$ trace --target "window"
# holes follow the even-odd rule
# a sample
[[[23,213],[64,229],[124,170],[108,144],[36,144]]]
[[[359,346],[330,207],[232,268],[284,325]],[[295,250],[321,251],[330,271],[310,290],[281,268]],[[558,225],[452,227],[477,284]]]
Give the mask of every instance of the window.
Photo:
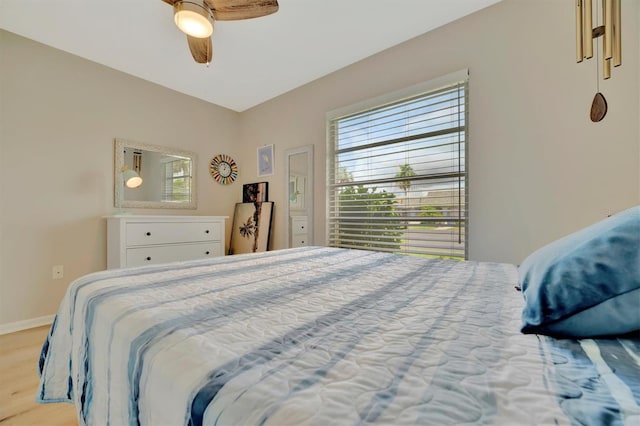
[[[403,93],[372,102],[328,114],[328,244],[333,247],[356,248],[421,256],[466,259],[467,202],[466,197],[467,74],[465,70],[439,80],[409,89]]]
[[[163,178],[162,201],[176,202],[191,201],[191,194],[190,190],[191,186],[191,160],[188,158],[181,158],[173,156],[168,156],[163,158],[162,162],[163,168]]]

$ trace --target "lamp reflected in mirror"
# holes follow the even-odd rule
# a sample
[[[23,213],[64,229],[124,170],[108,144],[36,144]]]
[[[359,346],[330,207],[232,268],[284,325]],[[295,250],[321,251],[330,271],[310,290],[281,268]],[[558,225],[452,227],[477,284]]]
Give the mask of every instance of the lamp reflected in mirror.
[[[137,188],[143,184],[143,180],[136,171],[129,169],[125,167],[123,171],[123,181],[126,187],[131,188]]]

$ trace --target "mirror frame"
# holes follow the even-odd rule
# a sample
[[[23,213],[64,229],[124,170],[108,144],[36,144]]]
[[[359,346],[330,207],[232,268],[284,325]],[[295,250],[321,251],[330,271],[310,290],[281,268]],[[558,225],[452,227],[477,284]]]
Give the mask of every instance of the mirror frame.
[[[306,179],[306,184],[308,192],[305,196],[305,208],[307,215],[308,245],[313,245],[314,237],[314,222],[313,218],[314,214],[314,145],[308,145],[297,148],[291,149],[285,151],[285,195],[286,205],[285,228],[285,237],[286,247],[291,247],[290,241],[291,235],[291,231],[290,196],[290,176],[291,172],[290,167],[290,156],[307,153],[307,169],[308,173]]]
[[[197,153],[143,143],[127,139],[115,138],[114,179],[114,206],[120,208],[124,207],[131,208],[190,209],[197,209]],[[174,203],[159,201],[147,201],[123,200],[124,192],[121,169],[124,165],[124,151],[125,147],[160,153],[163,154],[190,158],[192,162],[191,201],[180,203]]]

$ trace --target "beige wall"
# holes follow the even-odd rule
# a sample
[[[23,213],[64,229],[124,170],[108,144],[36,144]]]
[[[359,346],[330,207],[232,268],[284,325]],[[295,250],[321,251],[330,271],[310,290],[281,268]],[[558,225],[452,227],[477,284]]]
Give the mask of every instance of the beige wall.
[[[362,61],[245,112],[241,115],[243,139],[250,148],[263,144],[276,144],[277,159],[282,163],[285,149],[308,144],[315,144],[316,186],[315,243],[325,243],[325,195],[326,167],[325,112],[466,68],[470,71],[469,175],[470,179],[469,259],[519,263],[535,249],[559,237],[603,218],[608,214],[640,203],[639,68],[638,63],[639,15],[640,1],[623,0],[623,67],[612,70],[613,79],[599,84],[610,105],[605,120],[594,125],[588,115],[596,84],[596,60],[575,64],[574,10],[572,1],[542,0],[507,0]],[[271,181],[270,194],[277,206],[284,206],[283,169],[281,163]],[[284,215],[282,211],[276,216],[274,248],[284,248]],[[240,159],[243,163],[255,161],[252,148]]]
[[[119,213],[113,206],[114,137],[121,137],[148,143],[194,151],[198,154],[198,192],[199,208],[195,210],[141,210],[136,213],[233,215],[233,204],[241,195],[236,187],[223,187],[209,178],[208,161],[218,153],[239,155],[239,114],[178,93],[4,31],[0,31],[0,213],[0,325],[55,313],[65,289],[74,278],[106,267],[106,223],[103,216]],[[64,264],[64,279],[51,280],[52,265]]]
[[[241,200],[241,183],[269,180],[270,199],[276,203],[272,248],[284,248],[284,150],[304,145],[315,144],[315,243],[325,242],[325,112],[466,68],[470,70],[469,190],[470,204],[470,259],[517,263],[538,246],[640,201],[639,55],[640,1],[623,0],[623,64],[601,88],[609,103],[609,113],[602,123],[592,124],[587,115],[595,89],[595,60],[578,65],[574,61],[573,3],[554,0],[508,0],[353,65],[240,114],[180,94],[0,30],[0,325],[54,313],[70,280],[106,266],[105,215],[113,214],[113,137],[121,137],[194,151],[199,154],[198,192],[199,208],[195,211],[140,211],[136,213],[232,215],[234,203]],[[240,164],[240,180],[227,188],[213,182],[208,174],[207,161],[218,152],[232,155]],[[276,174],[265,179],[256,177],[256,148],[266,144],[275,144]],[[61,280],[51,280],[51,266],[63,263],[66,276]]]

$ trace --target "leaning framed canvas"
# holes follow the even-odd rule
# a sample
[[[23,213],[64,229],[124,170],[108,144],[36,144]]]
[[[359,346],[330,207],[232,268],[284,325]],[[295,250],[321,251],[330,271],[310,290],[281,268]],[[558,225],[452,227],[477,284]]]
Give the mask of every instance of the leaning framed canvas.
[[[257,183],[243,184],[243,203],[264,202],[268,201],[268,182],[259,182]]]
[[[270,238],[270,234],[273,212],[273,202],[255,202],[253,203],[236,203],[231,233],[230,245],[228,254],[234,254],[258,252],[263,252],[268,250]]]
[[[258,165],[257,174],[258,177],[272,175],[274,174],[274,145],[267,145],[258,148],[257,153],[257,167]]]

